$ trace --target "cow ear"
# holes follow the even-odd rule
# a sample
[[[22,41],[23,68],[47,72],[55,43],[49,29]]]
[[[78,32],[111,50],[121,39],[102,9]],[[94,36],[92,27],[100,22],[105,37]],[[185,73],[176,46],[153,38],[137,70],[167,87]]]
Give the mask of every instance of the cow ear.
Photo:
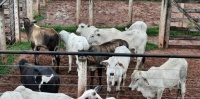
[[[140,72],[139,74],[144,78],[147,78],[147,74],[145,72],[141,71]]]
[[[100,62],[101,65],[108,66],[108,60],[103,60],[105,61]]]
[[[94,89],[97,93],[101,91],[102,90],[102,86],[100,85],[96,86]]]
[[[118,65],[123,68],[124,68],[123,64],[119,62],[118,61]]]

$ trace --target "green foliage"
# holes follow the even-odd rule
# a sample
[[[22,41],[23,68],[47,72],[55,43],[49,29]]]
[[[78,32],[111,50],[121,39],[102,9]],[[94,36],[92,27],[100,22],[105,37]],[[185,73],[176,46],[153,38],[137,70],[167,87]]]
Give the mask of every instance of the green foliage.
[[[43,6],[45,7],[41,7],[40,11],[40,15],[37,14],[39,13],[34,12],[33,15],[34,20],[39,21],[43,20],[44,18],[45,20],[45,12],[47,8],[47,6]]]
[[[39,15],[35,12],[34,11],[34,16],[33,17],[36,21],[40,21],[44,19],[45,18],[44,14]]]
[[[148,28],[147,31],[147,35],[150,36],[158,36],[159,31],[159,27],[151,27],[153,28]]]
[[[10,71],[12,67],[15,57],[19,56],[17,55],[19,54],[7,54],[7,64],[3,64],[0,58],[0,74],[8,74]],[[27,50],[31,48],[30,44],[27,42],[20,42],[22,43],[12,44],[14,45],[9,45],[7,46],[7,50]]]
[[[154,43],[150,42],[147,42],[146,47],[146,51],[148,51],[158,49],[158,45]]]

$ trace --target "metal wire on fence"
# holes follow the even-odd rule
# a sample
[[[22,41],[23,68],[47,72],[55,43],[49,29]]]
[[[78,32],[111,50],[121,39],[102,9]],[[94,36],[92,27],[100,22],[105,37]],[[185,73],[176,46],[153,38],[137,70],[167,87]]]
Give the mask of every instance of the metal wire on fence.
[[[198,55],[170,55],[152,54],[131,54],[113,53],[109,53],[103,52],[99,53],[93,52],[65,52],[59,51],[61,52],[45,51],[0,51],[0,54],[44,54],[69,55],[76,55],[89,56],[87,55],[96,56],[117,56],[134,57],[146,57],[163,58],[198,58],[196,59],[200,58],[200,56]],[[188,89],[186,90],[198,90],[200,89],[199,84],[199,79],[197,78],[189,78],[188,77],[187,82],[191,82],[190,83],[186,83],[187,86],[190,86],[186,88]],[[17,83],[2,81],[0,81],[0,86],[7,86],[5,85],[16,86],[21,85],[21,83]],[[78,75],[63,74],[59,74],[56,76],[59,76],[61,78],[68,78],[66,79],[74,78],[78,78]],[[77,84],[63,82],[63,83],[60,84],[60,86],[65,87],[77,87]],[[0,74],[0,77],[19,77],[24,76],[24,75],[6,74]],[[132,94],[134,95],[128,94],[119,95],[122,97],[143,97],[142,95],[138,95]],[[0,67],[12,67],[16,68],[19,66],[16,64],[12,64],[14,65],[0,65]],[[191,69],[188,71],[193,72],[200,72],[200,70],[196,69],[192,70]],[[74,92],[75,93],[69,92],[67,93],[63,92],[64,93],[70,95],[75,95],[78,93]],[[171,98],[175,98],[175,96],[168,96],[164,95],[163,97],[167,98],[169,97]],[[68,64],[67,66],[61,65],[62,66],[58,66],[60,68],[68,68]],[[129,70],[133,70],[136,68],[130,67]],[[151,78],[154,79],[166,79],[164,78]],[[125,85],[124,88],[128,89],[128,87],[129,86]],[[196,97],[184,97],[191,99]],[[92,76],[88,75],[87,77],[95,77],[97,76]],[[102,78],[106,79],[106,76],[103,75]],[[105,87],[108,85],[104,84],[101,86]],[[107,95],[103,93],[100,95],[105,96]],[[130,82],[131,77],[127,77],[128,78]],[[49,67],[56,67],[56,66],[46,66]],[[78,66],[73,66],[71,67],[75,68]],[[100,68],[106,68],[104,67],[97,67]],[[166,69],[169,70],[175,70],[173,69]],[[149,68],[143,68],[146,70]],[[176,80],[174,79],[168,79],[171,80]],[[195,84],[196,88],[193,87]],[[26,75],[27,76],[32,76],[30,75]],[[90,86],[92,85],[88,85],[86,86]],[[111,95],[115,95],[113,94],[111,93]],[[176,89],[178,88],[173,88]],[[199,98],[198,96],[197,98]],[[194,82],[196,83],[193,83]]]

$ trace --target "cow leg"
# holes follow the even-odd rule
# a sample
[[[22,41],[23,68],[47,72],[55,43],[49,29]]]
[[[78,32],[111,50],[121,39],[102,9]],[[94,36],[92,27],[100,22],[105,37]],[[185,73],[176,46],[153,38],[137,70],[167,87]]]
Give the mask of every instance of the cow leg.
[[[39,65],[39,54],[34,54],[35,60],[35,65]],[[33,51],[39,51],[40,50],[39,47],[36,46]]]
[[[161,99],[161,98],[163,94],[164,89],[160,89],[158,90],[157,91],[157,99]]]
[[[90,76],[91,79],[90,84],[90,88],[91,90],[93,86],[94,76],[95,71],[90,71],[91,78]]]
[[[79,70],[78,61],[78,55],[75,55],[76,59],[76,60],[77,72]]]
[[[71,70],[72,62],[72,55],[68,55],[69,61],[69,67],[68,74]]]
[[[185,81],[183,82],[181,82],[181,89],[182,99],[184,99],[185,93],[186,92]]]
[[[109,78],[109,76],[107,76],[107,92],[111,92],[111,88]]]
[[[102,85],[102,80],[101,82],[102,76],[102,68],[100,68],[104,66],[100,66],[97,68],[98,72],[99,81],[99,85]]]
[[[60,59],[60,55],[53,55],[52,57],[52,61],[53,65],[52,66],[56,66],[56,72],[59,73],[59,69]],[[58,49],[59,48],[55,48],[54,51],[57,51]],[[55,64],[56,64],[57,65],[55,65]]]

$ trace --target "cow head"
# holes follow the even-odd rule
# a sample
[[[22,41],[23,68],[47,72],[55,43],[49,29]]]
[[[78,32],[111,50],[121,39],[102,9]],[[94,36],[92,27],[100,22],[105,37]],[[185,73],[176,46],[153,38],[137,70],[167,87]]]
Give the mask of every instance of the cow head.
[[[135,70],[134,71],[131,76],[131,82],[129,86],[129,89],[134,90],[144,82],[144,81],[147,77],[147,76],[143,71]]]

